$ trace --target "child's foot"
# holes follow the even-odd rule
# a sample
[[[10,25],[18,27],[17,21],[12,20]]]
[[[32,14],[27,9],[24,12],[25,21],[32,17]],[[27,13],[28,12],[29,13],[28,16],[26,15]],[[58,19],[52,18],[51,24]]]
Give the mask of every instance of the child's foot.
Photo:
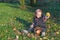
[[[41,36],[45,36],[45,31],[44,33],[43,31]]]
[[[29,37],[31,37],[31,34],[26,30],[21,31],[24,33]]]

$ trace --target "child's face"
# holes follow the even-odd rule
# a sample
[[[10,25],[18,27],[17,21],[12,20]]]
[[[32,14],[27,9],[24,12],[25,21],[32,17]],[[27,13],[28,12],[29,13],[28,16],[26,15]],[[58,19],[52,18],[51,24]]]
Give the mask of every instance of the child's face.
[[[36,15],[37,18],[40,18],[42,16],[42,12],[37,12]]]

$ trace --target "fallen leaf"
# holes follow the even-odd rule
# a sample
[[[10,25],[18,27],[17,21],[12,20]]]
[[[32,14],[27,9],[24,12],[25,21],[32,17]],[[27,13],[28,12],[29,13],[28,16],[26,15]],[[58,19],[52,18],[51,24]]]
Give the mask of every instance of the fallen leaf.
[[[43,40],[43,38],[40,38],[40,40]]]
[[[50,24],[46,27],[51,28]]]
[[[59,32],[56,32],[56,34],[59,34]]]
[[[8,40],[12,40],[12,38],[8,37]]]
[[[51,39],[52,40],[54,40],[53,36]]]
[[[13,19],[16,20],[16,18]]]
[[[43,37],[43,39],[47,39],[47,37]]]
[[[17,28],[13,28],[14,32],[16,29]]]
[[[30,35],[34,38],[35,37],[34,34],[32,34]]]
[[[48,32],[50,32],[49,28],[47,31]]]

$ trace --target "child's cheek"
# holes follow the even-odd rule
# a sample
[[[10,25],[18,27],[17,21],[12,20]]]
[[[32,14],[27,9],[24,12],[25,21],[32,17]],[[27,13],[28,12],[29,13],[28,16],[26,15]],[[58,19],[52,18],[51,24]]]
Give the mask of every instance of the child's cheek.
[[[35,16],[38,18],[39,18],[42,16],[40,15]]]

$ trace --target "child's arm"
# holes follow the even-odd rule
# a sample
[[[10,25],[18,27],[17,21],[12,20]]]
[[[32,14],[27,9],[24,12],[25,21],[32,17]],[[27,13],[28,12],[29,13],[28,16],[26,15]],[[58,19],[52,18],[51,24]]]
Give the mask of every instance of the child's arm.
[[[45,16],[44,18],[43,16],[43,21],[46,22],[48,18]]]
[[[51,13],[47,12],[45,17],[43,17],[43,21],[46,22],[48,18],[49,19],[50,18],[50,14]]]
[[[33,28],[34,26],[35,18],[33,18],[33,22],[30,26],[30,28]]]
[[[33,22],[30,26],[31,27],[27,30],[30,32],[33,30],[34,24]]]

